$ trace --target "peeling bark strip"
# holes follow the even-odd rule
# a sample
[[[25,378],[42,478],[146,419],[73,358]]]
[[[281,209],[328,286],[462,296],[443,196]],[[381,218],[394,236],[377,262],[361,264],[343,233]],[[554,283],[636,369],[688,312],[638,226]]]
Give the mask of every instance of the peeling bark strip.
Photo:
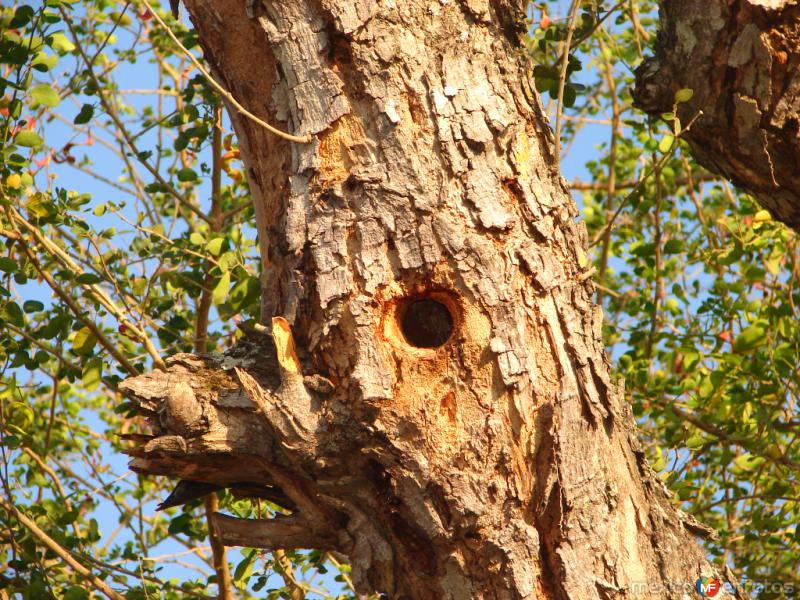
[[[225,517],[215,521],[222,540],[269,548],[319,547],[347,554],[358,589],[416,600],[685,598],[698,577],[716,575],[690,532],[699,528],[677,510],[645,462],[621,388],[611,381],[601,339],[602,312],[592,304],[593,285],[584,275],[586,232],[552,157],[553,138],[532,84],[521,41],[523,1],[274,0],[254,7],[228,0],[189,0],[188,7],[213,70],[249,110],[298,134],[313,134],[314,144],[292,147],[232,114],[249,174],[263,261],[263,323],[280,323],[279,353],[270,337],[256,334],[221,357],[179,355],[169,360],[169,369],[128,380],[123,387],[148,418],[154,433],[131,451],[135,470],[230,487],[236,492],[271,498],[290,513],[270,521],[245,524]],[[287,358],[290,338],[295,340],[299,370]]]
[[[695,122],[687,136],[696,158],[706,168],[728,178],[751,193],[779,220],[800,232],[800,4],[795,0],[665,0],[661,2],[661,25],[655,57],[644,62],[637,72],[636,104],[653,115],[671,111],[675,92],[682,87],[694,90],[693,100],[679,106],[678,116],[686,123],[702,110],[703,116]]]

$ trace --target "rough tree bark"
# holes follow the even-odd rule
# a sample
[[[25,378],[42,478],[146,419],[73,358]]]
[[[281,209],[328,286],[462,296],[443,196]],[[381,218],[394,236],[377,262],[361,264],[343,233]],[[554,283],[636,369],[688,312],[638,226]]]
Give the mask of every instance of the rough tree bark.
[[[719,576],[694,538],[707,530],[680,511],[646,463],[621,386],[612,379],[600,336],[602,312],[592,301],[594,290],[585,255],[586,233],[554,159],[552,133],[533,88],[522,44],[524,3],[518,0],[380,0],[276,0],[254,5],[228,0],[189,0],[188,9],[213,72],[249,110],[298,134],[311,134],[312,144],[290,144],[232,113],[251,185],[263,263],[263,319],[273,326],[274,339],[256,331],[224,356],[178,355],[168,360],[169,369],[128,380],[123,386],[153,427],[131,451],[136,471],[222,485],[273,500],[288,512],[265,522],[218,517],[215,525],[226,543],[271,548],[324,548],[347,555],[357,588],[409,599],[565,599],[685,598],[698,576]]]
[[[703,111],[687,135],[696,159],[713,172],[724,176],[751,193],[774,217],[800,232],[800,4],[795,0],[666,0],[661,3],[661,23],[656,56],[644,62],[637,72],[636,104],[653,115],[671,111],[675,92],[682,87],[694,90],[693,100],[679,106],[679,116],[685,123]]]

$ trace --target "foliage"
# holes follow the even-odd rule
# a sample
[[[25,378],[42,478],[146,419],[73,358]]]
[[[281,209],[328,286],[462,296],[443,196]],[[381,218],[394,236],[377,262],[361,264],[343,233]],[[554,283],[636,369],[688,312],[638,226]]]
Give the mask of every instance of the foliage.
[[[139,431],[115,387],[126,375],[152,368],[164,356],[191,350],[222,350],[240,335],[237,326],[258,314],[258,272],[252,212],[235,142],[213,91],[142,7],[112,0],[48,0],[40,4],[0,7],[0,478],[4,491],[0,514],[0,592],[27,598],[87,598],[93,586],[56,556],[52,547],[19,519],[14,509],[31,519],[59,546],[128,599],[210,597],[221,574],[213,570],[202,501],[158,514],[153,505],[166,496],[168,482],[136,477],[124,466],[122,433]],[[564,169],[581,174],[573,186],[588,228],[599,294],[607,315],[606,335],[642,429],[653,465],[689,512],[720,531],[720,540],[707,542],[709,553],[751,581],[759,598],[790,598],[787,586],[800,587],[800,503],[797,402],[800,333],[797,236],[775,222],[748,198],[696,165],[680,137],[686,127],[671,114],[648,120],[631,107],[632,71],[655,41],[655,3],[643,0],[615,3],[591,0],[576,5],[552,1],[535,3],[529,48],[535,81],[560,129]],[[236,597],[287,598],[302,587],[312,597],[354,597],[344,565],[321,553],[267,553],[246,549],[228,555]],[[219,494],[224,510],[244,517],[273,509]],[[195,34],[161,11],[185,46],[198,53]],[[692,92],[681,90],[676,103]]]
[[[599,299],[605,306],[607,341],[623,377],[653,465],[689,512],[721,533],[719,541],[706,541],[709,553],[721,564],[730,564],[757,598],[793,598],[800,587],[800,454],[796,442],[800,429],[797,413],[800,354],[800,271],[797,235],[775,221],[751,199],[697,165],[679,134],[688,124],[678,124],[673,113],[651,120],[632,108],[633,70],[655,42],[657,6],[652,2],[584,2],[584,29],[612,12],[571,54],[571,63],[586,66],[569,74],[586,86],[578,95],[563,132],[562,145],[574,153],[589,139],[597,143],[592,160],[582,161],[581,180],[573,183],[591,240]],[[568,20],[542,19],[540,15],[564,8],[564,3],[549,2],[534,10],[540,24],[532,36],[531,51],[535,63],[549,65],[562,50],[553,40],[563,39]],[[691,90],[679,90],[675,103],[690,99]]]

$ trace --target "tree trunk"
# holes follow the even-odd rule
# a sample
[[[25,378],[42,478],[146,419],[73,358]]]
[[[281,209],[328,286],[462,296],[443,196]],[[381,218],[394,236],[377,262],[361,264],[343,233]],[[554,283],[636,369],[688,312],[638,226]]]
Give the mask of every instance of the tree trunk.
[[[682,87],[694,90],[693,100],[679,106],[679,116],[684,124],[697,117],[687,136],[696,159],[713,172],[727,177],[750,193],[779,220],[800,232],[800,4],[795,0],[664,0],[661,4],[661,23],[656,56],[644,62],[637,72],[636,102],[639,107],[654,115],[672,111],[675,92]]]
[[[601,341],[602,312],[592,301],[594,290],[585,254],[586,233],[553,157],[553,138],[531,81],[522,43],[524,2],[512,1],[277,0],[251,6],[224,0],[190,0],[188,8],[213,71],[242,104],[257,115],[314,141],[292,145],[232,111],[253,194],[264,273],[263,322],[273,324],[273,339],[257,331],[223,357],[180,355],[168,360],[169,369],[129,380],[123,385],[154,428],[131,452],[137,471],[229,486],[242,493],[269,498],[292,512],[264,522],[218,517],[215,524],[225,543],[270,548],[324,548],[348,555],[358,589],[411,599],[565,599],[686,598],[698,578],[719,576],[693,537],[707,530],[679,511],[643,456],[621,385],[613,381]]]

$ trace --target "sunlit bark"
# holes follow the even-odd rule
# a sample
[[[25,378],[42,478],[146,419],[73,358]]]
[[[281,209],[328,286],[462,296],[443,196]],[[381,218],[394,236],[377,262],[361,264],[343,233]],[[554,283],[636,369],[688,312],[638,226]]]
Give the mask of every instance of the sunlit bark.
[[[585,254],[586,233],[553,157],[553,137],[529,77],[530,67],[521,46],[523,3],[510,1],[285,0],[254,6],[220,0],[191,0],[188,8],[214,72],[248,110],[297,134],[312,134],[312,144],[291,144],[232,114],[256,205],[263,266],[263,323],[281,327],[274,339],[259,329],[225,357],[173,356],[168,370],[128,380],[124,386],[153,424],[154,437],[141,439],[132,465],[140,471],[229,486],[241,493],[269,498],[290,510],[292,515],[249,524],[223,517],[215,523],[226,543],[273,548],[313,547],[341,552],[350,559],[357,588],[412,599],[525,598],[686,598],[698,577],[717,575],[693,537],[705,529],[679,511],[645,461],[621,386],[612,380],[600,336],[602,313],[592,302],[594,290]]]

